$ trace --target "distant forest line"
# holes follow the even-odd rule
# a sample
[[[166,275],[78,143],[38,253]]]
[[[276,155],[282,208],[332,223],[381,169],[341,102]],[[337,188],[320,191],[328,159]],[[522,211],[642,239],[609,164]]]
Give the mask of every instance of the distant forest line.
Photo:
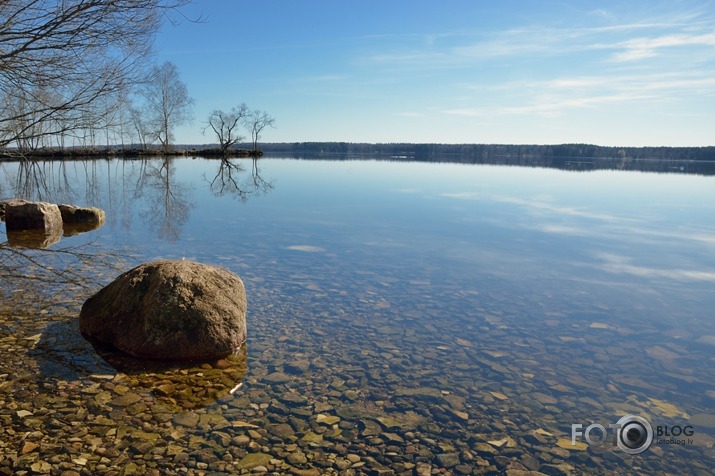
[[[535,145],[501,144],[427,144],[393,143],[379,144],[335,142],[305,142],[301,143],[263,143],[264,155],[276,157],[284,156],[307,159],[370,159],[503,165],[555,168],[580,171],[599,170],[633,170],[655,172],[715,175],[715,146],[703,147],[613,147],[584,144]]]
[[[342,155],[368,156],[373,155],[388,155],[393,157],[420,160],[438,159],[448,157],[467,159],[474,159],[500,157],[512,157],[590,159],[655,159],[697,161],[715,161],[715,146],[703,147],[617,147],[586,144],[530,145],[510,144],[457,144],[369,143],[329,142],[301,142],[299,143],[266,143],[261,145],[264,153],[273,155],[278,154],[304,155],[308,156],[323,155],[327,156]]]

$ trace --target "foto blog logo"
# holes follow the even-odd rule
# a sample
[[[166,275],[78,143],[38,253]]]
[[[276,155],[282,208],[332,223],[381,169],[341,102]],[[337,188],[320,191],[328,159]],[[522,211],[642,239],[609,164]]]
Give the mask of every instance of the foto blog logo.
[[[634,455],[639,454],[647,450],[652,445],[654,434],[653,428],[649,421],[642,417],[631,415],[626,415],[613,424],[608,424],[608,429],[603,425],[595,423],[589,425],[584,429],[582,424],[572,424],[571,439],[572,444],[575,445],[577,438],[583,437],[590,446],[601,446],[608,440],[609,430],[613,437],[613,444],[626,453]]]

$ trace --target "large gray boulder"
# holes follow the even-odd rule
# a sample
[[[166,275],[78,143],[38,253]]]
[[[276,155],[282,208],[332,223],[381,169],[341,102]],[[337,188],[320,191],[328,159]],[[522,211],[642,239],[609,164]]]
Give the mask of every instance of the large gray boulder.
[[[5,220],[7,230],[40,230],[50,234],[62,229],[62,216],[57,205],[44,202],[35,202],[18,199],[14,199],[5,202]]]
[[[86,301],[81,310],[79,318],[80,331],[85,337],[109,344],[122,351],[139,358],[169,360],[210,360],[222,358],[237,352],[246,339],[246,297],[243,283],[237,275],[223,268],[184,260],[179,261],[165,260],[143,264],[121,275]]]

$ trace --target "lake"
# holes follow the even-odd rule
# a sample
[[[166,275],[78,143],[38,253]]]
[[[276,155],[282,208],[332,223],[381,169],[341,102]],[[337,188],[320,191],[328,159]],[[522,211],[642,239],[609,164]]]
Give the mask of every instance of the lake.
[[[197,158],[0,163],[0,199],[15,197],[101,207],[108,219],[100,229],[63,237],[43,250],[14,247],[3,230],[0,247],[0,473],[135,474],[496,474],[529,470],[549,474],[710,474],[715,458],[715,175],[607,170],[578,171],[538,167],[331,158],[316,160],[267,157],[224,161]],[[248,341],[241,354],[221,364],[172,369],[124,367],[91,346],[77,332],[77,316],[84,300],[123,271],[154,259],[189,259],[225,267],[243,278],[248,296]],[[628,414],[646,419],[652,442],[622,446],[626,435],[613,425]]]

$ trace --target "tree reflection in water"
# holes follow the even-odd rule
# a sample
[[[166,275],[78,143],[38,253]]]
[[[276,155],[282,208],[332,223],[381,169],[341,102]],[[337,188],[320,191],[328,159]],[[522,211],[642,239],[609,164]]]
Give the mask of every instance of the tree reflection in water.
[[[179,239],[195,205],[193,200],[194,184],[177,179],[175,161],[184,159],[167,157],[163,158],[142,158],[138,160],[102,159],[89,160],[25,161],[0,164],[0,199],[19,198],[57,203],[66,203],[103,208],[107,214],[107,227],[120,226],[125,229],[131,227],[134,217],[138,216],[157,238],[175,243]],[[268,192],[274,188],[273,182],[265,179],[261,174],[259,159],[235,159],[223,158],[217,161],[219,167],[211,180],[204,178],[212,193],[217,196],[231,196],[243,202]],[[252,160],[250,169],[244,164],[244,160]]]
[[[180,237],[182,228],[188,220],[190,210],[195,206],[189,195],[194,192],[192,186],[176,180],[173,159],[168,157],[160,160],[149,161],[142,167],[137,189],[139,193],[145,199],[147,207],[140,215],[148,226],[154,231],[159,238],[172,242],[177,241]]]
[[[172,158],[144,158],[140,160],[108,160],[104,159],[67,161],[26,161],[0,164],[0,199],[19,198],[57,203],[69,203],[103,208],[107,215],[107,220],[110,225],[118,224],[124,228],[130,228],[133,216],[139,216],[158,238],[174,242],[180,237],[182,228],[188,220],[190,211],[193,207],[192,196],[192,185],[178,181],[175,176],[175,169]],[[142,212],[136,213],[138,207],[143,208]]]
[[[4,300],[17,301],[13,293],[22,292],[30,299],[22,299],[35,305],[58,294],[76,293],[87,294],[95,291],[111,277],[125,270],[124,261],[119,253],[107,250],[93,243],[67,246],[57,246],[46,249],[31,249],[14,247],[4,240],[0,245],[0,295]]]
[[[246,171],[245,167],[240,163],[227,158],[220,159],[219,167],[213,179],[209,180],[203,175],[209,184],[210,189],[215,196],[221,196],[228,195],[236,198],[243,202],[247,201],[251,196],[257,196],[272,190],[274,186],[272,182],[266,180],[261,176],[258,162],[259,158],[252,158],[251,176],[243,181],[242,173]]]

